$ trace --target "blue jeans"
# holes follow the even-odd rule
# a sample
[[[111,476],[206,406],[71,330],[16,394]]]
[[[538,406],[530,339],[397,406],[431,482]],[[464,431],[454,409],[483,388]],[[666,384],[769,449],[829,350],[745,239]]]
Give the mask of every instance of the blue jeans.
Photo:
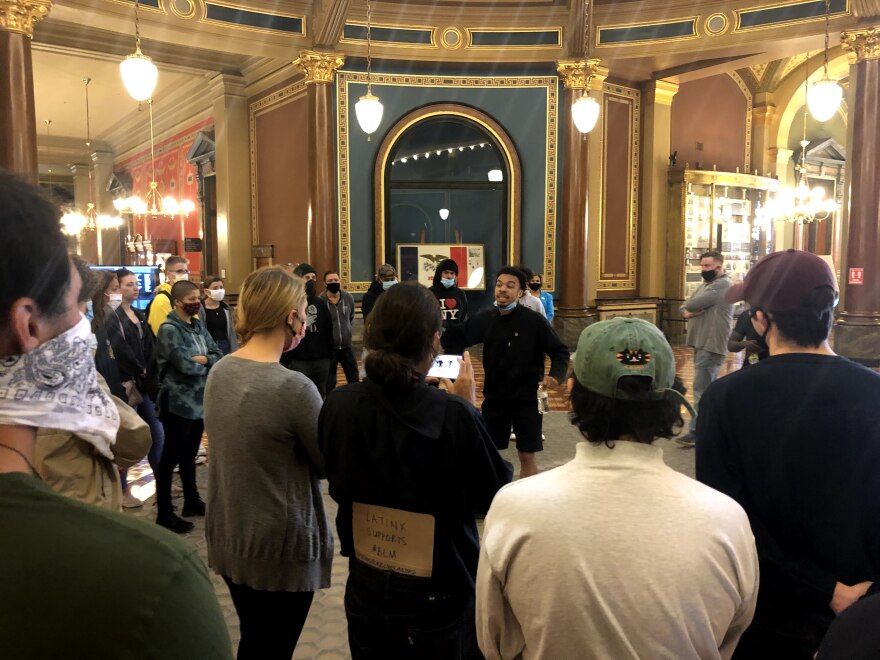
[[[155,404],[147,395],[142,393],[143,401],[134,408],[143,421],[147,423],[150,429],[152,444],[147,456],[148,461],[155,477],[161,457],[164,445],[164,428],[155,413]],[[124,491],[128,488],[127,473],[127,469],[120,469],[121,485]]]
[[[415,578],[369,568],[352,558],[345,596],[345,605],[350,649],[353,660],[372,660],[376,658],[386,658],[422,660],[462,660],[482,657],[476,642],[474,603],[474,594],[448,592],[423,586],[429,579]]]
[[[710,384],[716,380],[718,373],[726,358],[726,355],[718,354],[702,349],[694,348],[694,375],[693,386],[694,408],[699,415],[699,403],[703,394]],[[695,417],[690,421],[689,428],[692,433],[696,431],[697,418]]]
[[[149,425],[152,439],[152,444],[147,457],[152,470],[153,470],[154,476],[158,468],[162,453],[165,439],[164,428],[161,422],[157,417],[155,411],[155,404],[146,394],[142,394],[143,400],[136,408],[138,415]]]

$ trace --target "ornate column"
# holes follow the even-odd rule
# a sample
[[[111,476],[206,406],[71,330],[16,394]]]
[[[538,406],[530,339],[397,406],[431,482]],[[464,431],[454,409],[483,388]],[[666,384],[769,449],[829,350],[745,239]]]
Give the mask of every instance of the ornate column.
[[[588,166],[590,146],[601,144],[601,139],[591,140],[589,136],[601,132],[604,119],[601,114],[591,134],[581,134],[575,126],[570,113],[571,105],[578,99],[589,82],[591,95],[602,105],[602,84],[607,76],[608,68],[599,66],[599,59],[558,61],[557,69],[563,79],[565,89],[561,106],[564,110],[562,115],[564,148],[563,177],[561,213],[561,258],[559,282],[559,304],[556,315],[559,320],[555,324],[562,340],[569,345],[575,345],[581,331],[588,323],[589,304],[591,293],[588,278],[588,246],[589,221],[588,204],[592,177]],[[595,298],[595,281],[591,297]]]
[[[34,183],[38,182],[38,169],[31,41],[35,23],[47,15],[52,4],[51,0],[0,0],[0,168],[6,169]]]
[[[669,157],[671,153],[671,107],[673,99],[679,88],[679,84],[664,80],[653,80],[641,85],[643,110],[641,156],[641,218],[639,291],[642,296],[664,297],[666,293],[666,247],[668,212],[667,206]]]
[[[93,165],[93,177],[94,197],[98,214],[117,215],[113,202],[113,196],[107,188],[113,174],[113,153],[106,151],[95,151],[90,154]],[[126,232],[124,224],[120,229],[98,229],[98,251],[99,263],[106,264],[122,264],[123,254],[122,240]]]
[[[846,262],[841,279],[841,286],[844,290],[844,307],[835,330],[835,349],[838,353],[872,366],[880,366],[880,257],[880,179],[876,174],[880,168],[880,145],[877,140],[880,133],[880,24],[872,27],[844,32],[841,36],[842,46],[854,55],[853,73],[850,77],[855,83],[852,103],[849,107],[853,136],[848,151],[848,168],[851,185]]]
[[[345,62],[344,54],[304,50],[294,64],[304,71],[307,87],[309,126],[308,154],[312,175],[310,179],[310,214],[308,234],[309,262],[319,273],[332,268],[338,268],[336,185],[334,162],[334,149],[335,118],[332,90],[336,72]]]
[[[752,113],[752,171],[762,176],[767,175],[775,164],[774,156],[771,152],[771,146],[772,142],[771,131],[776,120],[776,107],[772,93],[762,92],[755,95]]]
[[[215,163],[217,198],[217,242],[219,275],[227,280],[226,286],[228,290],[237,292],[243,280],[251,270],[251,254],[252,236],[250,220],[249,129],[248,109],[244,78],[236,75],[218,74],[209,83],[214,100],[213,111],[215,127],[216,159]]]

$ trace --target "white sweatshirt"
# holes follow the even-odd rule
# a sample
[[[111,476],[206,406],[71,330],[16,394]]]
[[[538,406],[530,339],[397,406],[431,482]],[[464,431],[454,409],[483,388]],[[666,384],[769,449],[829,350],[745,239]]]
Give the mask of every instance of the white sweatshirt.
[[[620,660],[628,658],[729,658],[753,616],[758,585],[758,566],[754,541],[746,514],[734,500],[665,466],[659,447],[623,441],[610,448],[579,442],[575,459],[561,467],[508,485],[496,495],[486,519],[477,578],[477,630],[479,645],[487,659],[538,658],[596,658]]]

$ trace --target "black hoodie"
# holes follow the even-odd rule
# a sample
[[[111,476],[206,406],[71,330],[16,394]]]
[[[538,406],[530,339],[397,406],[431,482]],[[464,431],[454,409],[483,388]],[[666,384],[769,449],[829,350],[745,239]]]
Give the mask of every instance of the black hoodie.
[[[362,299],[362,315],[364,320],[367,318],[378,298],[385,290],[381,281],[375,279],[371,284],[368,290],[364,295]]]
[[[443,317],[443,324],[445,329],[461,325],[467,318],[467,298],[465,292],[455,284],[448,288],[442,284],[442,271],[447,270],[453,270],[457,275],[459,271],[457,263],[451,259],[446,259],[439,264],[435,272],[433,285],[430,289],[438,299]],[[445,348],[452,354],[461,354],[465,348],[463,344],[457,344],[453,342]]]
[[[479,412],[465,400],[426,385],[420,377],[406,390],[387,390],[369,380],[335,389],[329,393],[320,414],[318,426],[319,445],[325,457],[330,494],[338,504],[337,527],[343,557],[353,557],[352,504],[358,502],[432,515],[435,519],[433,575],[430,579],[440,591],[473,594],[480,543],[473,514],[486,512],[496,492],[511,479],[512,471],[494,447]]]

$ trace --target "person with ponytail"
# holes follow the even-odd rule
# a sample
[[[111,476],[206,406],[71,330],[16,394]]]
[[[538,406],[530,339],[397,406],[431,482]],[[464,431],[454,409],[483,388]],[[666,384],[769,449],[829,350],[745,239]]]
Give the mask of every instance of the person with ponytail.
[[[240,621],[241,637],[237,659],[291,659],[316,590],[329,587],[333,552],[332,532],[325,511],[320,481],[324,463],[316,438],[321,398],[314,383],[302,373],[286,369],[279,362],[282,352],[295,349],[307,332],[307,295],[303,280],[275,265],[252,272],[242,284],[236,314],[236,328],[243,347],[222,359],[208,376],[205,398],[205,422],[211,449],[209,468],[206,534],[209,564],[227,583]]]
[[[328,394],[319,419],[319,443],[324,456],[331,497],[338,503],[337,527],[342,555],[350,559],[345,598],[349,643],[353,659],[378,657],[450,659],[480,657],[474,630],[474,587],[480,543],[474,516],[486,512],[496,492],[512,478],[512,467],[500,457],[475,406],[474,370],[466,352],[456,382],[443,381],[444,390],[427,384],[426,375],[440,348],[442,318],[436,297],[425,286],[409,281],[389,289],[378,300],[365,325],[366,380],[335,389]]]

